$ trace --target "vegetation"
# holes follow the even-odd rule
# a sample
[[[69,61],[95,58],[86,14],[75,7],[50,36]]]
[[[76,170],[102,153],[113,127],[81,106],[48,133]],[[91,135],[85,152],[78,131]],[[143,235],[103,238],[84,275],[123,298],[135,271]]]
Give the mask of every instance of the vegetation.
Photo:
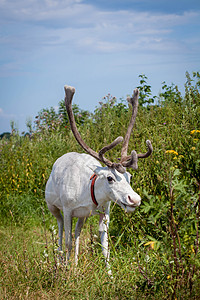
[[[52,108],[41,111],[36,117],[34,129],[28,121],[29,135],[21,137],[13,126],[10,138],[0,140],[0,186],[1,222],[0,231],[1,235],[0,258],[1,299],[139,299],[198,299],[200,292],[200,161],[199,153],[200,145],[200,73],[194,72],[192,77],[186,72],[185,95],[181,95],[177,86],[162,83],[162,92],[158,97],[153,96],[145,75],[140,75],[140,103],[133,136],[130,141],[130,150],[145,152],[145,139],[151,139],[155,151],[149,159],[139,161],[139,168],[137,172],[131,171],[133,176],[132,187],[142,196],[142,204],[133,214],[128,215],[113,203],[111,211],[110,236],[111,262],[113,278],[107,276],[98,238],[98,217],[90,217],[85,225],[82,233],[79,265],[75,269],[73,256],[68,267],[59,262],[57,250],[57,223],[47,209],[44,198],[45,185],[55,160],[66,152],[74,151],[82,152],[70,130],[67,117],[63,107],[63,100],[59,104],[59,113]],[[113,141],[117,136],[125,134],[130,114],[126,102],[122,100],[118,101],[108,94],[92,114],[73,106],[79,130],[88,144],[97,151],[104,145]],[[110,158],[120,156],[120,146],[109,152]]]

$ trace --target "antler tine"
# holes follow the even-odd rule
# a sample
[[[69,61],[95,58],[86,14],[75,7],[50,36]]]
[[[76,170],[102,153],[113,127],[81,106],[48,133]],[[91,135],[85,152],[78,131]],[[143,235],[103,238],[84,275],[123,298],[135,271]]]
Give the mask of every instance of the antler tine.
[[[132,105],[132,114],[130,122],[125,136],[124,141],[121,152],[121,161],[123,161],[127,156],[128,145],[130,138],[131,133],[134,125],[137,113],[138,107],[139,90],[136,88],[134,91],[133,97],[129,98],[127,98],[128,102]]]
[[[99,152],[99,156],[103,161],[104,157],[103,156],[105,153],[113,148],[123,141],[123,137],[120,136],[118,137],[110,144],[102,148]]]
[[[147,152],[143,154],[141,153],[137,154],[137,157],[140,158],[146,158],[150,156],[153,152],[153,147],[150,140],[147,140],[146,142],[148,150]]]
[[[124,162],[122,162],[123,167],[131,168],[135,170],[139,169],[138,168],[138,163],[137,165],[138,160],[138,156],[136,151],[134,150],[130,153],[132,154],[128,156]]]
[[[72,109],[72,100],[75,92],[75,88],[67,85],[64,87],[66,96],[65,99],[65,104],[67,111],[71,128],[72,131],[77,141],[84,150],[92,156],[105,164],[109,167],[115,168],[120,172],[124,174],[125,170],[121,164],[117,163],[113,163],[103,156],[104,153],[118,145],[119,143],[123,141],[123,137],[119,137],[113,141],[110,145],[103,147],[99,152],[99,154],[93,150],[89,147],[87,145],[82,139],[80,133],[79,133],[75,122],[74,115]]]
[[[106,164],[107,159],[103,156],[105,152],[109,151],[110,150],[116,146],[123,141],[123,137],[120,136],[114,140],[111,144],[104,147],[99,151],[99,156],[102,162],[104,162]],[[122,163],[111,163],[113,164],[109,166],[116,169],[121,173],[124,173],[126,171],[124,167],[120,164]]]
[[[141,153],[137,154],[136,151],[132,151],[131,155],[127,156],[124,160],[123,162],[122,160],[122,165],[125,167],[131,167],[136,170],[138,168],[137,163],[138,159],[141,158],[146,158],[150,156],[153,152],[153,147],[150,140],[147,140],[146,142],[148,150],[146,153]]]

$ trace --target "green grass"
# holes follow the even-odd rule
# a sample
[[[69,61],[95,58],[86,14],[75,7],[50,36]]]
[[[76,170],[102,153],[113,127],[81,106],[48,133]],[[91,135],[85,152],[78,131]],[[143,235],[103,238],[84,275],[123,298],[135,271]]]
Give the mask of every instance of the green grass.
[[[126,247],[118,244],[116,248],[111,244],[111,263],[113,278],[108,275],[106,269],[99,244],[99,240],[96,236],[97,230],[97,217],[92,218],[86,224],[81,235],[79,263],[76,268],[74,264],[73,254],[67,267],[60,262],[57,250],[57,235],[51,224],[49,229],[44,224],[44,220],[39,224],[32,227],[18,226],[11,224],[6,228],[2,226],[0,230],[1,236],[1,243],[0,256],[1,272],[0,276],[1,280],[1,299],[101,299],[160,299],[170,299],[173,293],[170,270],[159,253],[151,249],[151,247],[137,246],[133,244]],[[189,287],[179,282],[179,288],[176,295],[177,299],[198,299],[199,291],[198,281],[196,282],[191,293]]]

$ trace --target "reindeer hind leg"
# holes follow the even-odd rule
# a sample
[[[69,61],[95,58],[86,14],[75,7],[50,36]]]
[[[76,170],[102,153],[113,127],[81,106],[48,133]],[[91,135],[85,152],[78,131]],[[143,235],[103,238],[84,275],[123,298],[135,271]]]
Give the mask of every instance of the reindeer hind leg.
[[[83,225],[86,220],[86,218],[84,217],[80,218],[78,218],[78,220],[76,224],[75,233],[75,262],[76,266],[78,264],[78,260],[79,246],[79,239],[81,231]]]
[[[64,222],[63,221],[63,217],[60,211],[56,206],[48,204],[48,207],[53,216],[57,219],[58,229],[58,233],[59,237],[58,244],[59,246],[58,251],[62,251],[62,246],[63,230],[63,226]]]

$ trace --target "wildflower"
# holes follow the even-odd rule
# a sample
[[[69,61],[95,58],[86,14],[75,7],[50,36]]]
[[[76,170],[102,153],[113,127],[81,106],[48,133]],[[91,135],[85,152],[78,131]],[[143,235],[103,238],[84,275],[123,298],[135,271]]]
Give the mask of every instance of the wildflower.
[[[146,243],[145,242],[144,246],[148,246],[149,245],[151,249],[154,249],[155,243],[155,241],[150,241]]]
[[[191,245],[191,249],[194,254],[195,252],[193,245]]]
[[[190,133],[190,134],[199,133],[200,133],[200,130],[192,130]]]
[[[194,151],[194,150],[197,148],[193,147],[190,149]]]
[[[168,274],[167,279],[170,279],[172,277],[169,275]]]
[[[169,153],[177,155],[179,154],[175,151],[173,150],[168,150],[164,153]]]

